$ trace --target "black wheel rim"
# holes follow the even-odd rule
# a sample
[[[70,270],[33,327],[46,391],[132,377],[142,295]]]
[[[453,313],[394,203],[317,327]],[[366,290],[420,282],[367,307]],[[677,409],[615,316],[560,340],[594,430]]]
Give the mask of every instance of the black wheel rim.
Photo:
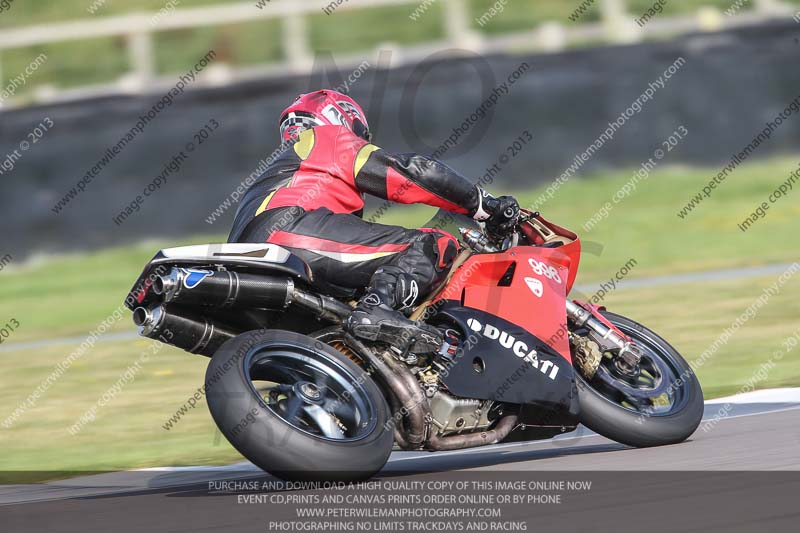
[[[291,427],[316,438],[328,441],[349,442],[362,439],[371,433],[376,423],[376,408],[363,385],[363,379],[330,354],[302,344],[275,343],[258,346],[250,351],[244,363],[252,390],[262,405]]]
[[[687,377],[681,367],[668,348],[664,346],[664,341],[647,331],[620,323],[612,317],[607,317],[611,322],[630,338],[643,354],[635,373],[627,373],[618,368],[610,354],[604,354],[596,373],[587,383],[607,401],[627,410],[650,417],[661,417],[671,415],[681,410],[688,402]]]

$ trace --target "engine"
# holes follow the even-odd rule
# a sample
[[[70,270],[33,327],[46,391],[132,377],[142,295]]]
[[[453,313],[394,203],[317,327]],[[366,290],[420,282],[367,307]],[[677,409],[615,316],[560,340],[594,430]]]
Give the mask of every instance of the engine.
[[[474,400],[457,398],[442,390],[437,390],[429,400],[432,418],[432,424],[438,429],[437,433],[442,436],[486,430],[490,425],[489,413],[494,402],[490,400]]]
[[[431,417],[431,431],[441,437],[487,430],[497,417],[489,415],[496,403],[490,400],[480,400],[460,398],[448,393],[440,378],[440,371],[444,372],[454,363],[458,348],[461,343],[458,333],[450,328],[444,334],[445,341],[439,353],[431,357],[424,357],[420,360],[414,355],[413,360],[401,359],[404,363],[417,368],[412,369],[428,401]]]
[[[487,400],[480,400],[457,398],[442,388],[439,374],[433,367],[418,372],[417,377],[428,399],[432,418],[431,422],[437,434],[443,436],[485,430],[491,425],[489,414],[495,402]]]

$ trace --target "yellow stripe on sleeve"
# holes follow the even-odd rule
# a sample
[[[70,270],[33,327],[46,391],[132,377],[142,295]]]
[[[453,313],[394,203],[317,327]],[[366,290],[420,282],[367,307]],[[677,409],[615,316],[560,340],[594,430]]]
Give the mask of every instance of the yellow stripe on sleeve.
[[[357,176],[361,170],[368,160],[371,154],[380,149],[380,148],[374,145],[370,144],[365,144],[359,151],[356,157],[354,167],[354,171],[353,175]]]

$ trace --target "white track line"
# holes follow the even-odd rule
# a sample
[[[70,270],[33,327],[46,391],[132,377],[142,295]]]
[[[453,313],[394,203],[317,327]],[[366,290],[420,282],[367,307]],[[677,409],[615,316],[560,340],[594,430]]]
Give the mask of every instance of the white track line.
[[[427,458],[437,458],[478,453],[485,453],[489,451],[502,451],[520,447],[580,440],[588,438],[603,437],[584,427],[581,431],[588,432],[581,435],[562,435],[550,439],[490,445],[466,449],[441,452],[400,452],[410,454],[406,456],[397,456],[393,453],[389,460],[390,463]],[[800,388],[789,388],[785,389],[771,389],[705,401],[705,406],[712,406],[727,403],[735,404],[768,403],[800,403]],[[800,405],[776,409],[772,409],[750,413],[728,415],[719,419],[719,421],[761,415],[765,415],[800,409]],[[220,470],[226,467],[215,467],[199,466],[197,467],[159,467],[147,469],[140,469],[136,471],[187,471],[187,469],[206,470]],[[745,401],[749,398],[761,398],[757,393],[764,393],[769,392],[772,398],[784,398],[770,401]],[[232,465],[228,465],[233,471],[252,463],[243,462]],[[786,399],[798,397],[797,400]]]
[[[619,282],[615,290],[684,284],[706,281],[712,282],[717,281],[734,280],[768,276],[781,273],[792,267],[793,263],[777,264],[752,267],[703,271],[671,275],[626,279]],[[600,284],[580,284],[575,286],[575,289],[585,292],[592,293],[600,288]]]
[[[741,404],[745,403],[749,404],[768,403],[800,403],[800,387],[796,388],[778,388],[758,390],[715,399],[707,400],[704,404],[709,405],[729,403],[734,404]]]
[[[15,505],[102,495],[117,495],[152,490],[175,489],[205,483],[209,478],[174,480],[177,482],[151,485],[152,479],[146,485],[121,485],[110,491],[101,488],[108,489],[109,479],[95,480],[94,483],[100,483],[100,487],[89,484],[93,476],[83,477],[46,483],[54,492],[47,495],[33,495],[26,500],[11,501],[0,503],[0,507],[8,505]],[[502,452],[518,447],[566,441],[574,441],[601,436],[590,432],[584,435],[562,436],[550,440],[534,441],[494,445],[471,449],[447,452],[421,453],[410,452],[409,457],[391,457],[389,463],[426,458],[441,458],[449,456],[491,451]],[[218,478],[226,480],[259,474],[266,474],[250,462],[241,462],[230,465],[214,466],[155,467],[134,470],[128,472],[143,472],[188,473],[193,472],[222,474],[227,473],[235,477]],[[800,410],[800,405],[766,411],[727,416],[721,420],[776,413],[787,411]],[[81,491],[77,494],[69,494],[69,489]],[[101,475],[106,476],[113,473]]]
[[[719,422],[731,419],[762,415],[766,415],[788,411],[800,410],[800,406],[792,406],[788,407],[780,408],[767,411],[759,412],[747,413],[731,415],[727,415],[722,417],[717,420]],[[709,420],[714,420],[713,418]]]

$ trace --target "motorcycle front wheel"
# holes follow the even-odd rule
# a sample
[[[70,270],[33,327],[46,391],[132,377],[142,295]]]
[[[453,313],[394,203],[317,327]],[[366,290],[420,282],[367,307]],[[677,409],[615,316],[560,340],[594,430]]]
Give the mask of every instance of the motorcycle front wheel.
[[[604,316],[630,338],[644,353],[635,372],[626,372],[617,367],[610,355],[606,354],[602,359],[595,375],[588,380],[575,373],[581,410],[581,423],[601,435],[629,446],[646,447],[679,443],[690,437],[700,424],[704,409],[703,394],[698,380],[691,367],[677,351],[656,333],[640,324],[623,316],[603,311]],[[578,330],[572,332],[579,335],[586,332]]]
[[[393,435],[389,423],[390,411],[383,395],[368,374],[342,353],[313,338],[287,331],[259,330],[241,334],[222,345],[212,358],[206,373],[206,394],[210,411],[221,432],[238,451],[261,469],[285,480],[334,481],[355,481],[369,478],[378,472],[387,461],[393,445]]]

